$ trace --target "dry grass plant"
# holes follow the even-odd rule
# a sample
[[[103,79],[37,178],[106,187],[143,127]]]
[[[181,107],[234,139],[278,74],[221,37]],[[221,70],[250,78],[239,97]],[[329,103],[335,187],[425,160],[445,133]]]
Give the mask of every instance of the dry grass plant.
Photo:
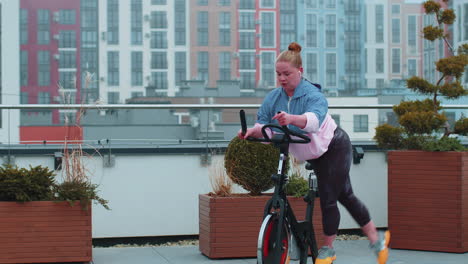
[[[77,201],[80,201],[82,207],[86,210],[91,201],[101,204],[104,208],[109,209],[108,205],[108,201],[103,199],[97,195],[97,191],[98,185],[91,183],[89,176],[91,173],[87,168],[83,158],[91,158],[96,154],[100,155],[99,151],[94,147],[94,153],[90,154],[84,151],[82,146],[83,142],[74,138],[70,140],[70,127],[78,127],[79,135],[83,135],[81,123],[81,118],[86,111],[81,107],[76,113],[76,117],[73,123],[66,114],[65,118],[66,134],[64,140],[62,159],[62,176],[63,182],[57,186],[58,199],[67,201],[73,204]],[[64,93],[64,88],[59,83],[59,91],[61,91],[62,100],[66,104],[72,104],[74,103],[70,96]],[[85,75],[83,88],[87,88],[93,81],[93,74],[85,71]],[[71,142],[75,144],[70,144]]]
[[[222,197],[227,197],[232,195],[233,187],[233,183],[227,174],[224,165],[224,161],[220,160],[212,163],[212,164],[209,168],[209,176],[211,185],[213,192],[209,193],[212,195]]]

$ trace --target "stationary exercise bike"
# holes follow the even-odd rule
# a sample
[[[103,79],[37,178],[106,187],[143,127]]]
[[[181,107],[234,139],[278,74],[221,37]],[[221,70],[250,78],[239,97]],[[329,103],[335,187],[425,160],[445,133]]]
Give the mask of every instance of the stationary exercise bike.
[[[312,217],[314,206],[314,200],[318,195],[317,178],[310,163],[306,165],[306,169],[312,170],[309,176],[309,190],[303,201],[307,202],[306,217],[305,221],[298,221],[287,199],[284,189],[289,177],[284,173],[289,151],[289,144],[294,143],[294,144],[309,143],[311,139],[306,136],[290,130],[285,126],[280,126],[276,124],[266,124],[262,128],[263,139],[252,138],[250,137],[246,139],[252,141],[273,143],[280,149],[280,156],[277,174],[273,174],[271,177],[275,184],[273,195],[264,207],[264,218],[260,230],[258,238],[257,255],[257,264],[287,264],[291,260],[299,260],[301,264],[306,264],[308,256],[309,247],[314,264],[318,253],[316,240],[312,221]],[[245,113],[241,109],[240,114],[242,133],[245,134],[247,129],[245,118]],[[275,133],[270,137],[265,129],[271,129],[280,133]]]

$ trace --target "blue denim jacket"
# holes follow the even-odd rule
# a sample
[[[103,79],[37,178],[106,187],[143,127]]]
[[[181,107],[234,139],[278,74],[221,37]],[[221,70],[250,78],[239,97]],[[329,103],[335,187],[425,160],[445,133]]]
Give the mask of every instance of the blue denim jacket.
[[[257,113],[257,123],[263,124],[274,123],[278,124],[277,120],[272,120],[272,118],[277,112],[282,111],[295,115],[301,115],[307,112],[315,113],[319,121],[319,126],[321,125],[325,118],[328,111],[328,103],[321,90],[320,85],[311,83],[311,82],[303,78],[296,88],[292,97],[290,98],[286,93],[282,87],[276,88],[267,94],[260,108]],[[294,125],[289,125],[288,128],[299,133],[307,133]]]

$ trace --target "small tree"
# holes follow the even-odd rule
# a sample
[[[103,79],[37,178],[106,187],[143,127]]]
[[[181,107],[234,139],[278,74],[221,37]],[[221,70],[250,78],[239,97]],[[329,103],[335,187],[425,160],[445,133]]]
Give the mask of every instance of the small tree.
[[[413,76],[407,80],[408,88],[421,94],[431,96],[425,100],[405,101],[393,107],[393,110],[397,116],[400,127],[396,127],[386,124],[376,127],[376,133],[375,138],[379,147],[387,149],[419,149],[433,151],[447,151],[464,149],[459,140],[455,138],[450,138],[449,135],[453,134],[468,135],[468,118],[463,117],[457,121],[452,131],[446,117],[441,111],[440,102],[437,96],[444,96],[448,99],[456,99],[468,93],[461,83],[462,76],[468,63],[468,44],[461,45],[456,52],[448,40],[447,25],[453,24],[456,17],[453,10],[442,8],[440,3],[431,0],[423,3],[426,14],[434,14],[437,26],[428,25],[423,30],[423,37],[432,42],[438,39],[443,40],[451,55],[440,59],[435,63],[437,71],[440,72],[440,77],[435,84],[417,76]],[[437,134],[444,134],[437,138]],[[448,0],[444,0],[447,4]]]

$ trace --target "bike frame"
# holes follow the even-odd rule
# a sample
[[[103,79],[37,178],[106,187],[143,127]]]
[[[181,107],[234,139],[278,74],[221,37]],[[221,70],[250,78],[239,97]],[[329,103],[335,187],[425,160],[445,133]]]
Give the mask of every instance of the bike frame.
[[[277,174],[272,175],[275,185],[274,192],[271,199],[269,199],[264,209],[264,219],[270,214],[278,214],[278,222],[275,240],[276,240],[276,245],[281,245],[282,228],[285,220],[290,227],[292,235],[296,240],[301,253],[300,256],[300,263],[305,264],[307,261],[309,247],[312,254],[313,263],[317,256],[317,246],[312,221],[312,217],[314,206],[314,200],[317,194],[316,187],[309,176],[309,191],[304,200],[307,202],[306,217],[305,221],[298,221],[291,206],[288,201],[284,189],[286,183],[288,179],[284,172],[286,167],[287,160],[289,152],[289,143],[287,140],[277,144],[280,150],[280,156]],[[279,259],[281,254],[281,250],[274,250],[275,259]],[[285,135],[276,134],[272,137],[280,137]]]

